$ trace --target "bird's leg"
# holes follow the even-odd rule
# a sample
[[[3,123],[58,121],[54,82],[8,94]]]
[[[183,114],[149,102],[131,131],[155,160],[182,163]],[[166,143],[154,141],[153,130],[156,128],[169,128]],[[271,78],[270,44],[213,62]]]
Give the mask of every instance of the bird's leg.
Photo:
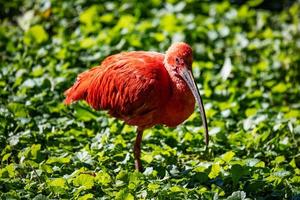
[[[142,171],[142,166],[140,158],[141,154],[141,144],[143,132],[143,129],[138,128],[137,131],[137,136],[135,142],[134,149],[135,165],[135,169],[140,172]]]

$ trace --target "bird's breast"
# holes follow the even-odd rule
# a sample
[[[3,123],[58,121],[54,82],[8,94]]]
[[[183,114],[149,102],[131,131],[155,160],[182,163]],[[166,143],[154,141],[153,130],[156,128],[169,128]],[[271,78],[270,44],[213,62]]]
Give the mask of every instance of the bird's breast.
[[[164,110],[163,123],[164,124],[171,127],[175,127],[183,122],[193,113],[195,105],[195,100],[189,88],[185,85],[184,86],[180,86],[175,88],[174,87],[172,95],[165,106]]]

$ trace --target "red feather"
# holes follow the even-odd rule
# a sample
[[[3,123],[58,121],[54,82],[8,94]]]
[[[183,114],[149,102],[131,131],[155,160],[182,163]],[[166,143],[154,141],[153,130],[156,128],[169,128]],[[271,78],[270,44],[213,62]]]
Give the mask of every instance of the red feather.
[[[157,124],[164,124],[168,126],[176,126],[188,118],[194,110],[195,102],[195,97],[200,109],[201,116],[205,130],[205,141],[208,146],[208,131],[205,113],[201,97],[193,77],[191,68],[192,64],[192,50],[190,46],[181,42],[172,45],[165,54],[150,52],[139,51],[116,54],[105,59],[100,66],[95,67],[79,75],[74,85],[65,92],[66,97],[65,101],[66,105],[79,100],[84,100],[96,110],[102,109],[107,110],[113,116],[123,120],[128,124],[138,126],[138,133],[134,148],[135,162],[135,166],[137,170],[141,171],[142,167],[140,157],[140,147],[143,130]]]
[[[163,64],[164,55],[157,53],[139,51],[137,52],[130,52],[113,55],[105,59],[100,66],[95,67],[88,71],[82,73],[78,76],[77,80],[73,86],[65,92],[66,97],[65,101],[66,105],[79,100],[84,100],[96,110],[108,110],[112,116],[122,119],[129,124],[133,125],[137,125],[141,127],[150,127],[159,122],[158,121],[157,111],[165,106],[171,94],[170,82],[168,73]]]

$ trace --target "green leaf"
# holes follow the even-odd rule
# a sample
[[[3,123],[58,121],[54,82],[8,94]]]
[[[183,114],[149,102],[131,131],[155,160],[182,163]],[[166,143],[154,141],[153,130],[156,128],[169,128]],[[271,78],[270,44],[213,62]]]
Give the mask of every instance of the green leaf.
[[[247,4],[252,7],[255,7],[259,5],[264,1],[262,0],[251,0],[247,1]]]
[[[153,160],[153,155],[150,153],[146,153],[148,154],[143,154],[142,159],[143,160],[147,162],[147,163],[151,163]]]
[[[274,172],[273,175],[281,178],[284,178],[291,175],[292,174],[288,171],[284,170],[279,170],[281,171]]]
[[[296,163],[294,158],[290,161],[289,165],[293,167],[294,168],[296,168]]]
[[[261,161],[257,159],[249,158],[251,159],[246,159],[246,165],[250,167],[257,166],[257,164]]]
[[[110,13],[105,13],[107,14],[102,15],[99,20],[102,22],[108,23],[113,21],[114,17],[114,15]]]
[[[245,113],[247,117],[249,117],[255,115],[256,115],[257,111],[257,109],[255,108],[250,108],[245,110],[247,111]]]
[[[162,42],[165,38],[164,34],[160,33],[157,33],[153,34],[153,36],[158,42]]]
[[[98,10],[96,5],[94,5],[85,10],[81,13],[80,14],[79,18],[80,22],[81,22],[87,25],[91,26],[94,20],[97,19],[98,15],[98,11],[96,10]]]
[[[32,76],[37,77],[42,76],[44,72],[44,69],[40,66],[36,66],[38,67],[35,67],[31,73]]]
[[[295,177],[291,178],[291,182],[296,184],[300,184],[300,176],[293,176]]]
[[[104,186],[108,186],[112,181],[111,177],[108,173],[104,172],[101,172],[97,173],[97,174],[95,178],[95,181],[100,184]]]
[[[174,193],[179,192],[185,192],[185,189],[181,187],[177,186],[172,186],[170,189],[170,191]]]
[[[134,189],[138,187],[143,181],[140,173],[138,172],[132,172],[134,173],[130,173],[129,177],[129,181],[128,188],[130,189]]]
[[[85,38],[81,40],[80,43],[80,47],[85,49],[89,49],[90,48],[96,44],[96,40],[91,38]]]
[[[259,162],[254,166],[257,167],[265,168],[265,163],[262,161]]]
[[[239,180],[243,175],[244,174],[244,170],[242,166],[238,164],[236,164],[232,166],[231,169],[231,175],[232,177],[233,183],[237,184]]]
[[[75,114],[78,120],[83,121],[89,121],[95,119],[97,119],[97,117],[90,109],[77,105],[75,105]]]
[[[8,165],[4,168],[7,170],[7,171],[10,178],[13,178],[16,174],[15,168],[16,168],[14,163],[12,163]]]
[[[11,153],[9,153],[5,154],[2,158],[2,162],[4,162],[8,160],[11,155]]]
[[[48,183],[49,186],[57,187],[66,188],[66,180],[63,178],[57,178],[50,180]]]
[[[279,164],[285,161],[285,157],[283,156],[277,156],[275,159],[275,163],[278,164]]]
[[[50,199],[46,196],[41,194],[39,194],[32,199],[34,200],[48,200]]]
[[[299,118],[300,114],[300,111],[298,110],[291,110],[285,114],[284,117],[289,119],[290,118]]]
[[[27,110],[24,106],[24,105],[20,103],[16,103],[12,102],[8,104],[8,109],[10,109],[12,113],[16,116],[14,117],[26,117],[28,115]]]
[[[94,177],[90,175],[86,174],[80,174],[80,175],[76,177],[73,181],[73,184],[76,186],[83,186],[84,189],[91,189],[94,185]]]
[[[47,185],[55,192],[61,194],[65,193],[65,192],[68,187],[66,183],[66,180],[63,178],[54,178],[54,179],[47,181]]]
[[[31,155],[33,159],[36,159],[41,148],[41,145],[39,144],[33,144],[31,147]]]
[[[272,92],[277,93],[284,93],[287,89],[287,85],[281,82],[279,83],[272,88]]]
[[[210,179],[212,179],[216,178],[219,174],[221,170],[221,168],[219,164],[213,164],[211,168],[211,170],[208,176],[209,176]]]
[[[227,199],[228,200],[242,200],[246,199],[246,193],[243,191],[236,191],[232,193]]]
[[[66,164],[70,163],[71,160],[70,157],[51,157],[45,162],[48,164],[59,163]]]
[[[94,199],[94,194],[88,193],[90,194],[87,194],[78,198],[78,200],[89,200]]]
[[[116,193],[115,199],[118,200],[134,200],[134,196],[130,193],[129,192],[127,189],[124,189],[120,190],[120,191]]]
[[[33,26],[27,31],[25,36],[24,39],[25,44],[29,45],[33,42],[35,42],[39,44],[48,40],[48,36],[49,37],[47,33],[43,27],[44,26],[38,25],[34,25],[36,26]]]
[[[222,159],[226,162],[230,162],[234,156],[236,154],[234,152],[230,151],[228,153],[227,151],[224,155],[223,153]]]
[[[149,183],[147,187],[148,187],[149,190],[154,192],[158,190],[160,187],[160,185],[155,183]]]

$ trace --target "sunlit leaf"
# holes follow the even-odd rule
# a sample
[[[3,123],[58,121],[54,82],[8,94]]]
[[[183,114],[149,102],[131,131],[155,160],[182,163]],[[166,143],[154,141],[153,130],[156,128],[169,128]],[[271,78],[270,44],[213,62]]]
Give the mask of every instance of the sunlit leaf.
[[[36,26],[32,26],[27,32],[24,38],[24,42],[28,45],[29,45],[33,42],[41,43],[47,41],[49,36],[43,27],[44,26],[38,25],[34,25]]]
[[[89,194],[85,194],[85,195],[78,198],[78,200],[87,200],[94,199],[94,195],[90,193]]]
[[[73,184],[76,186],[83,186],[85,190],[86,189],[91,189],[94,185],[94,177],[92,175],[86,174],[80,174],[80,175],[76,177],[73,181]]]
[[[272,92],[278,93],[282,93],[286,91],[287,89],[287,88],[286,84],[285,84],[281,82],[279,83],[272,88]]]
[[[217,177],[219,174],[221,170],[221,168],[219,164],[213,164],[211,168],[211,170],[208,176],[209,176],[209,178],[213,179]]]
[[[134,196],[130,193],[129,194],[128,190],[124,189],[122,190],[121,190],[118,192],[117,193],[115,197],[115,199],[120,200],[134,200]]]
[[[48,184],[50,188],[55,192],[59,193],[63,193],[68,187],[65,179],[63,178],[57,178],[50,180],[47,182],[47,186]]]
[[[108,184],[111,183],[112,180],[110,175],[108,173],[104,172],[101,172],[97,173],[97,174],[95,178],[95,181],[102,185],[106,186],[110,185]]]
[[[92,25],[93,22],[98,15],[97,6],[95,5],[93,6],[92,6],[87,9],[81,13],[80,14],[79,18],[80,22],[84,23],[88,25]]]
[[[235,154],[234,152],[230,151],[228,152],[225,153],[225,155],[224,153],[222,157],[224,161],[229,162],[231,161]]]

